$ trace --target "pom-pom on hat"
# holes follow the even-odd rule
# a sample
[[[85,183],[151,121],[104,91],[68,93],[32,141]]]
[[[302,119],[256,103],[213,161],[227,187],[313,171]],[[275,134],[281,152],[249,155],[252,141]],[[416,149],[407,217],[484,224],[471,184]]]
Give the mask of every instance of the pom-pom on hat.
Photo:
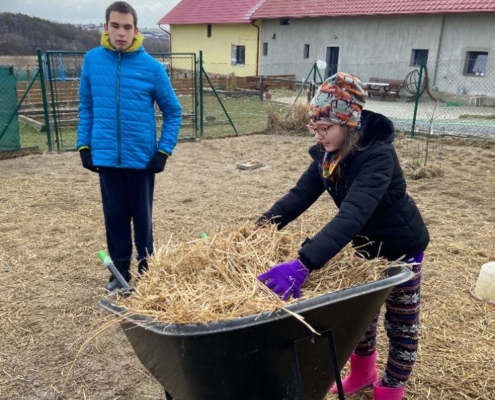
[[[315,119],[326,119],[337,124],[344,125],[355,128],[359,126],[362,109],[365,103],[365,99],[368,95],[365,84],[362,83],[359,78],[343,72],[339,72],[334,75],[326,79],[318,89],[310,104],[309,117]]]

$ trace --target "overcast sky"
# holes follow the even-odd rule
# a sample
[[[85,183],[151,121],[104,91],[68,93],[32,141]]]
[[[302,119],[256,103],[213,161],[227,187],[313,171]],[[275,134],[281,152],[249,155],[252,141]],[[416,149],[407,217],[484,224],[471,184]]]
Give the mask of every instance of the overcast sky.
[[[0,12],[9,12],[25,14],[57,22],[78,24],[93,23],[98,24],[104,21],[105,10],[114,0],[101,1],[103,0],[0,0]],[[157,27],[157,22],[176,5],[181,1],[179,0],[127,0],[136,9],[138,16],[138,28],[153,27]]]

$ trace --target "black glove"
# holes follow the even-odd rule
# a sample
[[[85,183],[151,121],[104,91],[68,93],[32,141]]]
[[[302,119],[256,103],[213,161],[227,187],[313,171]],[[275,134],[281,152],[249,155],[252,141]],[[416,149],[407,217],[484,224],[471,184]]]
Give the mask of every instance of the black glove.
[[[83,167],[93,172],[98,172],[98,168],[93,165],[91,150],[87,148],[86,148],[79,151],[81,160]]]
[[[266,216],[263,215],[259,217],[255,222],[256,227],[262,227],[266,225],[270,222],[266,217]]]
[[[168,157],[168,155],[164,153],[157,151],[153,156],[147,165],[147,169],[148,169],[156,173],[159,173],[163,171],[165,167]]]
[[[275,219],[276,218],[268,218],[266,214],[263,214],[255,221],[255,225],[258,227],[262,227],[267,225],[270,224],[276,224]]]

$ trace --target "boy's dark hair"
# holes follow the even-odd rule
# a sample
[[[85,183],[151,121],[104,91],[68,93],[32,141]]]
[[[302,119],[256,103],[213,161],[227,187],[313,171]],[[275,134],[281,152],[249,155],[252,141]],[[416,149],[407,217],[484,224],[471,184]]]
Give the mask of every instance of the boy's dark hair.
[[[126,2],[122,1],[117,1],[113,3],[106,9],[105,18],[106,23],[108,23],[109,22],[110,14],[112,11],[118,12],[124,14],[132,14],[133,17],[134,27],[137,27],[137,14],[135,10],[131,5]]]

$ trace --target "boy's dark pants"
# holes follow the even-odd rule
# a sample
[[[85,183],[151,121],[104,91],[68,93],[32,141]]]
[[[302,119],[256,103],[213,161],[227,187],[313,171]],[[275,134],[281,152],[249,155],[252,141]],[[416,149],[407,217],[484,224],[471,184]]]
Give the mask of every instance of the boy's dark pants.
[[[147,170],[140,170],[109,168],[100,168],[99,173],[104,217],[105,221],[108,251],[110,256],[114,262],[121,262],[130,261],[132,254],[131,220],[134,230],[134,240],[137,252],[137,259],[141,260],[153,253],[152,210],[155,176],[154,172]]]

